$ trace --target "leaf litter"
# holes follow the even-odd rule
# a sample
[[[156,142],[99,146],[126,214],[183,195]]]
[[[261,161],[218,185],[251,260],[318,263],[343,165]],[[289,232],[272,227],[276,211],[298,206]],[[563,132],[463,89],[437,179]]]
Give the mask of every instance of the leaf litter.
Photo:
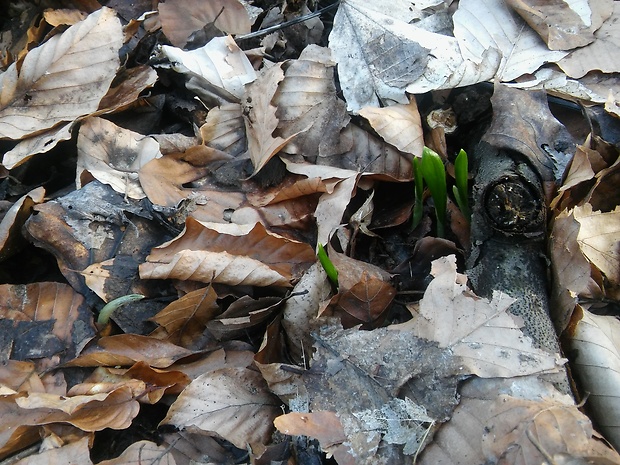
[[[452,206],[450,238],[435,239],[428,198],[420,226],[410,229],[414,174],[411,161],[430,143],[443,157],[450,177],[457,141],[422,124],[430,110],[453,104],[461,130],[483,114],[466,95],[493,78],[506,84],[494,86],[492,138],[500,146],[523,153],[549,184],[552,228],[549,244],[555,324],[575,354],[576,377],[593,398],[586,406],[610,444],[618,446],[618,400],[612,389],[618,356],[616,319],[606,314],[618,299],[617,204],[613,188],[618,165],[617,138],[603,139],[601,125],[576,147],[545,107],[546,94],[510,89],[543,87],[564,98],[604,104],[610,119],[618,99],[613,26],[619,14],[613,2],[558,2],[553,11],[528,1],[462,0],[448,10],[448,2],[394,2],[390,13],[378,2],[342,1],[338,4],[268,5],[264,2],[169,0],[150,12],[139,2],[114,8],[83,1],[73,9],[27,10],[6,17],[16,34],[2,34],[0,117],[2,148],[1,297],[0,458],[10,458],[25,448],[31,454],[18,463],[48,462],[105,463],[300,463],[301,454],[348,463],[569,463],[620,463],[618,455],[603,443],[572,397],[556,388],[565,372],[563,355],[542,350],[524,332],[524,319],[511,314],[512,297],[497,291],[488,299],[476,295],[459,269],[470,238]],[[136,293],[147,298],[117,309],[106,327],[95,327],[94,316],[106,303]],[[318,244],[324,245],[338,273],[337,283],[330,282],[315,257]],[[319,16],[283,28],[277,25],[326,6]]]

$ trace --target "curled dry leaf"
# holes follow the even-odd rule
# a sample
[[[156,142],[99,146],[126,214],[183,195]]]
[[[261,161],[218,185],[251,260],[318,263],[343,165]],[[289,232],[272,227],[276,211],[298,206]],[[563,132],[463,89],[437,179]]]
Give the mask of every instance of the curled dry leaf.
[[[221,233],[202,224],[192,218],[188,218],[184,232],[173,240],[152,250],[145,263],[140,265],[140,276],[144,279],[170,279],[193,280],[207,283],[214,282],[233,285],[280,286],[290,286],[315,260],[314,250],[307,244],[296,242],[271,234],[258,222],[249,233],[238,235]]]
[[[371,125],[386,142],[394,146],[402,152],[417,156],[421,156],[424,145],[423,129],[415,98],[411,97],[409,104],[397,104],[386,107],[379,108],[375,107],[366,107],[361,109],[359,114],[368,120]]]
[[[253,164],[255,174],[298,133],[291,134],[286,138],[272,136],[278,125],[279,121],[276,115],[277,108],[271,103],[278,88],[278,84],[285,78],[281,63],[263,70],[255,81],[247,86],[243,103],[244,117],[248,142],[249,154]]]
[[[88,118],[80,127],[77,144],[78,155],[76,181],[77,189],[82,187],[82,177],[88,173],[101,182],[109,185],[116,191],[133,199],[140,199],[146,197],[138,179],[138,172],[140,168],[151,160],[160,157],[159,145],[154,139],[119,127],[103,118]]]
[[[334,80],[334,63],[331,59],[331,51],[327,48],[310,45],[303,50],[298,60],[291,60],[285,67],[285,75],[274,96],[273,103],[277,108],[276,114],[278,119],[277,134],[284,139],[296,135],[282,150],[287,153],[300,154],[314,163],[317,156],[327,157],[341,153],[348,147],[341,147],[340,133],[350,120],[346,112],[346,105],[338,98]]]
[[[16,201],[2,217],[0,224],[0,261],[4,260],[18,252],[24,244],[23,236],[21,230],[25,222],[30,215],[34,205],[43,202],[45,193],[44,187],[38,187]]]
[[[165,45],[161,46],[161,52],[170,62],[173,70],[187,76],[186,87],[209,102],[214,96],[224,103],[232,103],[242,98],[244,94],[244,85],[256,80],[256,73],[249,60],[229,35],[225,37],[216,37],[204,46],[195,50],[187,51],[178,48]]]
[[[267,385],[259,372],[245,368],[225,368],[206,373],[194,380],[180,395],[172,405],[166,417],[161,424],[169,424],[180,428],[200,431],[207,435],[217,435],[229,441],[238,447],[243,449],[252,444],[263,444],[267,442],[273,430],[273,419],[281,413],[279,400],[268,392]]]
[[[81,116],[95,111],[102,97],[106,94],[119,66],[118,52],[122,45],[122,33],[120,23],[113,10],[105,7],[88,16],[85,20],[73,25],[63,33],[52,38],[27,54],[19,71],[15,62],[0,77],[0,86],[3,90],[0,99],[0,137],[18,139],[34,133],[48,129],[61,122],[72,121]]]
[[[611,212],[594,212],[590,204],[586,204],[574,208],[573,215],[580,226],[577,240],[583,253],[588,259],[593,264],[604,274],[613,286],[620,286],[620,251],[618,245],[620,241],[620,206]]]
[[[177,463],[174,458],[171,448],[164,445],[159,445],[151,441],[143,440],[132,444],[119,456],[115,458],[98,462],[97,465],[123,465],[136,463],[143,465],[176,465]]]
[[[151,335],[158,338],[189,349],[195,348],[196,341],[201,341],[207,322],[221,313],[216,301],[218,296],[211,286],[190,292],[169,305],[154,316],[150,320],[159,325],[162,331],[158,331]]]
[[[572,371],[579,382],[580,387],[587,393],[586,406],[591,413],[595,422],[605,436],[617,449],[620,445],[620,397],[617,388],[620,382],[620,322],[614,316],[604,316],[596,315],[578,307],[579,309],[568,333],[568,345],[577,354],[571,362]]]
[[[245,123],[243,117],[242,108],[240,104],[230,103],[212,109],[208,112],[205,124],[200,127],[200,134],[203,144],[225,152],[234,157],[240,155],[246,151],[247,147],[247,142],[245,132]]]
[[[192,34],[212,23],[222,32],[232,34],[244,34],[250,32],[251,22],[246,9],[242,3],[237,0],[217,0],[206,2],[199,0],[169,0],[158,4],[159,17],[164,33],[171,43],[177,47],[183,48]]]

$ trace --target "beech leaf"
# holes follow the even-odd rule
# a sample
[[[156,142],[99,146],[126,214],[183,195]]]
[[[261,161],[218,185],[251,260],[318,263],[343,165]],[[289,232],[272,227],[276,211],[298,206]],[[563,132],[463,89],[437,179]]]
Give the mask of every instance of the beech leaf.
[[[120,23],[113,10],[104,7],[72,26],[63,33],[55,36],[27,54],[19,71],[14,62],[0,77],[0,138],[20,139],[28,135],[48,129],[63,121],[70,122],[81,116],[95,111],[114,78],[119,65],[118,53],[122,43],[122,33]]]
[[[170,408],[162,424],[170,424],[180,428],[196,428],[206,434],[215,434],[229,441],[239,448],[245,449],[248,445],[267,442],[273,430],[273,420],[281,412],[279,400],[268,392],[266,384],[260,373],[246,368],[225,368],[203,374],[194,380],[180,395]]]

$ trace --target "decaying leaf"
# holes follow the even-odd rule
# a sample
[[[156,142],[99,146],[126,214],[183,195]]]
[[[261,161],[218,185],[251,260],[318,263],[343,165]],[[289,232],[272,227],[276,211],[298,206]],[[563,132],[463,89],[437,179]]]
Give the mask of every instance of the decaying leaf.
[[[296,242],[268,233],[260,223],[253,226],[251,230],[239,235],[221,233],[202,224],[188,217],[185,231],[177,238],[159,247],[155,248],[144,263],[140,265],[140,274],[143,279],[188,279],[207,283],[214,282],[236,285],[279,286],[290,286],[292,281],[299,278],[305,269],[315,261],[314,251],[306,244]]]
[[[43,202],[45,191],[42,186],[33,190],[16,201],[2,216],[0,224],[0,261],[1,261],[17,253],[24,244],[24,242],[21,230],[26,220],[30,215],[34,205]]]
[[[69,122],[96,110],[102,97],[106,94],[119,66],[118,52],[122,44],[122,34],[120,23],[113,10],[104,7],[78,23],[28,53],[20,69],[13,63],[0,77],[0,137],[18,139],[48,129],[61,122]]]
[[[190,384],[173,404],[162,424],[169,424],[210,435],[214,434],[224,438],[240,448],[245,449],[248,444],[264,444],[273,430],[273,419],[281,412],[279,400],[267,391],[266,383],[258,372],[245,368],[225,368],[207,373],[199,377]]]

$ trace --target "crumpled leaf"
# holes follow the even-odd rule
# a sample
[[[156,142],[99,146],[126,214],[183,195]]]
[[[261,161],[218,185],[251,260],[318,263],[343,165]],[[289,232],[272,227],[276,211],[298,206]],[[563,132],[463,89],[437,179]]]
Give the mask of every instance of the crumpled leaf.
[[[78,189],[82,187],[81,177],[87,172],[102,183],[110,185],[115,191],[134,199],[141,199],[146,196],[138,179],[138,172],[140,168],[151,160],[160,157],[159,145],[154,139],[120,127],[111,122],[101,118],[89,118],[81,125],[77,143],[78,157],[77,165],[76,184]]]
[[[620,206],[611,212],[600,212],[592,211],[592,205],[586,204],[574,208],[573,213],[574,218],[580,225],[577,241],[583,253],[589,261],[602,271],[614,286],[620,286],[620,251],[618,245],[620,238]]]
[[[205,124],[200,127],[200,134],[205,145],[212,147],[235,157],[245,152],[247,148],[247,142],[245,132],[245,123],[243,117],[242,108],[240,104],[232,103],[220,106],[212,109],[208,112]]]
[[[168,243],[153,249],[151,253],[140,267],[140,276],[144,279],[175,279],[225,283],[232,285],[283,286],[290,286],[292,281],[298,278],[315,260],[314,250],[307,244],[296,242],[271,234],[259,223],[237,235],[222,233],[204,225],[190,217],[182,234]]]
[[[568,342],[570,349],[576,351],[576,355],[571,361],[572,372],[579,382],[580,387],[587,393],[586,406],[596,424],[607,439],[616,449],[620,444],[620,397],[617,388],[620,382],[620,321],[615,317],[611,316],[595,315],[580,307],[568,332]]]
[[[143,440],[133,443],[123,451],[121,455],[115,458],[98,462],[97,465],[123,465],[136,463],[142,465],[176,465],[177,463],[174,458],[173,453],[167,445],[159,445],[151,441]]]
[[[236,0],[215,0],[207,2],[200,0],[169,0],[158,4],[159,17],[164,33],[174,46],[183,48],[192,34],[209,24],[215,22],[215,26],[222,32],[233,34],[244,34],[250,32],[251,22],[247,11],[243,4]]]
[[[25,222],[30,215],[34,205],[43,202],[45,193],[44,187],[38,187],[16,201],[2,217],[0,224],[0,261],[1,261],[17,253],[25,243],[21,230]]]
[[[259,372],[245,368],[224,368],[203,374],[193,381],[180,395],[170,408],[166,417],[161,424],[169,424],[178,427],[202,432],[207,435],[217,435],[229,441],[238,447],[243,449],[252,444],[265,444],[269,439],[273,429],[273,420],[281,412],[280,403],[276,397],[269,393],[265,382]]]
[[[379,108],[371,107],[361,108],[359,114],[368,120],[371,125],[384,140],[394,146],[399,150],[413,155],[420,156],[424,147],[424,141],[422,125],[415,98],[410,98],[410,104],[397,104],[386,107]]]
[[[263,70],[252,84],[248,85],[243,103],[245,124],[248,143],[249,154],[253,164],[255,174],[298,133],[292,134],[285,138],[272,136],[278,125],[278,119],[276,115],[277,108],[271,103],[278,88],[278,84],[284,79],[284,74],[281,63]]]
[[[277,108],[278,127],[277,134],[285,139],[297,134],[282,150],[291,154],[299,154],[313,162],[317,156],[325,157],[342,153],[347,147],[341,148],[340,133],[350,120],[346,112],[346,105],[337,97],[334,79],[334,63],[331,58],[331,51],[327,48],[310,45],[303,50],[298,60],[294,60],[285,65],[285,75],[274,96],[273,103]]]
[[[201,48],[189,51],[165,45],[161,46],[161,53],[170,61],[172,68],[177,72],[188,76],[186,87],[208,101],[215,95],[222,99],[222,103],[232,103],[244,96],[244,85],[256,80],[256,73],[249,60],[231,37],[215,37]]]
[[[20,139],[36,132],[48,129],[61,122],[72,121],[81,116],[95,111],[111,83],[119,66],[118,52],[122,44],[122,34],[120,23],[113,10],[104,7],[83,20],[28,53],[19,71],[16,64],[12,64],[0,77],[0,138]]]

